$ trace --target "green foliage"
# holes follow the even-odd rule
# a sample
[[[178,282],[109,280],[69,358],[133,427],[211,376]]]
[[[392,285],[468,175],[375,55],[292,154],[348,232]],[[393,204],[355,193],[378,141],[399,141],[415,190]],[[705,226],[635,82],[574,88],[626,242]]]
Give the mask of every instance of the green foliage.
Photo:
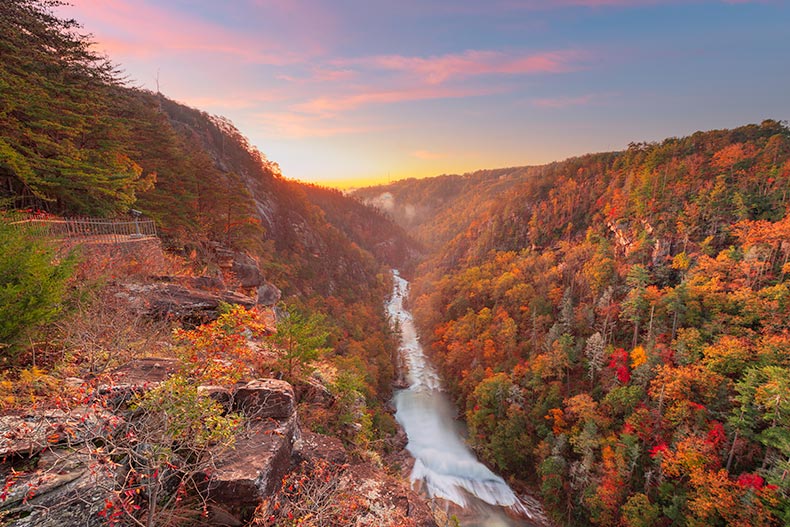
[[[659,507],[651,503],[648,497],[640,492],[631,496],[623,506],[621,511],[624,525],[628,527],[651,527],[657,524],[661,516]]]
[[[272,340],[278,349],[279,356],[278,361],[280,368],[285,374],[287,379],[294,381],[298,376],[309,372],[311,363],[331,349],[325,347],[329,333],[324,324],[326,318],[319,313],[312,313],[306,316],[296,305],[290,305],[284,308],[277,324],[277,332],[272,336]]]
[[[364,451],[370,446],[370,442],[373,437],[373,424],[372,417],[367,407],[365,394],[365,383],[360,375],[349,371],[341,371],[331,389],[336,396],[337,418],[337,432],[340,437],[360,451]]]
[[[52,3],[42,0],[8,0],[0,13],[0,41],[2,45],[0,76],[3,85],[0,94],[0,129],[4,130],[0,144],[0,187],[7,196],[10,189],[16,207],[35,205],[59,212],[103,215],[126,211],[134,201],[136,193],[151,186],[153,179],[142,177],[142,169],[126,154],[124,140],[129,131],[114,116],[112,90],[117,83],[112,65],[90,49],[90,40],[80,33],[76,22],[57,18],[51,11]]]
[[[23,337],[41,325],[51,321],[62,311],[66,292],[67,282],[73,271],[76,259],[73,253],[65,257],[59,257],[50,243],[30,232],[23,225],[12,225],[4,220],[0,222],[0,353],[5,361],[11,361],[24,343]]]
[[[199,395],[195,383],[180,375],[174,375],[160,385],[146,393],[133,404],[133,409],[152,416],[160,422],[158,432],[163,436],[156,442],[162,446],[173,444],[189,445],[189,448],[199,449],[211,444],[231,445],[235,438],[235,432],[241,421],[240,417],[235,414],[224,415],[224,411],[221,405],[209,397]]]
[[[500,373],[481,382],[468,400],[467,421],[472,442],[484,459],[492,462],[501,469],[513,473],[528,469],[531,463],[533,447],[529,433],[529,419],[520,405],[521,399],[520,389],[512,383],[506,374]]]

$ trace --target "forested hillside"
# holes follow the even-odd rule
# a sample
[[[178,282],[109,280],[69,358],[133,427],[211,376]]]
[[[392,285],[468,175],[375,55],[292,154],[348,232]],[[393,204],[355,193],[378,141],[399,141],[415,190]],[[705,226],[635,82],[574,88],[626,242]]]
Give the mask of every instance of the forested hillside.
[[[790,128],[776,121],[729,130],[710,131],[654,144],[633,144],[624,152],[583,156],[535,170],[501,194],[470,222],[460,222],[457,234],[418,269],[410,300],[424,341],[465,413],[474,447],[494,466],[517,479],[537,486],[557,522],[567,525],[783,525],[790,521],[790,292],[790,216],[786,215],[790,185]],[[418,228],[421,238],[447,238],[446,217],[462,217],[464,198],[457,198],[451,210],[433,208],[438,217],[422,219]]]
[[[154,219],[167,250],[184,259],[193,274],[218,275],[221,255],[243,253],[262,269],[266,280],[283,291],[284,308],[321,319],[328,349],[320,358],[342,373],[343,389],[355,406],[355,418],[364,423],[350,433],[336,418],[349,408],[340,404],[324,417],[324,429],[333,430],[347,442],[371,441],[383,419],[391,427],[380,405],[392,388],[394,341],[382,306],[390,288],[386,265],[395,262],[406,267],[417,254],[416,244],[398,227],[375,210],[334,192],[289,180],[227,120],[175,102],[164,95],[126,86],[121,73],[109,60],[93,52],[90,41],[77,22],[58,18],[51,9],[58,3],[44,0],[9,0],[0,6],[0,207],[61,216],[123,216],[133,207]],[[51,315],[30,323],[24,338],[15,334],[13,343],[3,332],[0,351],[4,356],[15,350],[3,378],[13,379],[31,364],[31,354],[23,349],[37,331],[46,332],[52,356],[69,357],[68,345],[47,325],[69,315],[70,303],[60,297],[47,306]],[[100,288],[108,276],[81,276]],[[79,290],[83,284],[74,279],[65,290]],[[4,279],[16,280],[12,262]]]

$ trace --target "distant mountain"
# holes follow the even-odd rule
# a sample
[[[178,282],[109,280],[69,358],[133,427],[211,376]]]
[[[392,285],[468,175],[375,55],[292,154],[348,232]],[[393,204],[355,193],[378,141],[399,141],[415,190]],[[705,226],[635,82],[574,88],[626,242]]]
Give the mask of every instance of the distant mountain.
[[[346,234],[354,243],[375,256],[377,260],[407,273],[412,270],[425,253],[425,249],[408,235],[405,230],[377,208],[366,204],[355,198],[347,196],[338,190],[309,184],[303,186],[308,199],[323,211],[328,222]]]
[[[414,237],[427,246],[437,248],[441,246],[467,227],[471,220],[490,206],[505,192],[521,181],[537,176],[544,171],[544,167],[522,167],[479,171],[462,175],[444,175],[431,178],[417,179],[413,178],[382,185],[357,189],[350,194],[363,202],[376,207],[410,232]]]

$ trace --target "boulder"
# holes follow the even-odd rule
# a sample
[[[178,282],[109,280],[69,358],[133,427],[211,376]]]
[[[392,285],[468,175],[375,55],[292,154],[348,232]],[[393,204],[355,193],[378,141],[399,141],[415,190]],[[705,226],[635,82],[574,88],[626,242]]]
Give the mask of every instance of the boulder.
[[[115,384],[128,385],[151,385],[155,386],[168,378],[178,370],[179,364],[178,359],[158,357],[147,357],[133,360],[124,365],[117,368],[111,373],[111,378]]]
[[[327,462],[338,471],[339,491],[341,495],[353,495],[359,507],[354,519],[354,525],[363,526],[394,525],[399,518],[405,524],[423,527],[436,527],[432,512],[426,500],[410,488],[407,476],[403,478],[390,475],[373,463],[361,461],[353,462],[342,442],[337,438],[302,430],[300,437],[294,444],[294,460],[309,474],[317,467],[326,466]]]
[[[325,408],[331,407],[334,403],[335,397],[321,381],[312,377],[298,380],[294,386],[296,397],[298,402],[311,404]]]
[[[369,464],[352,466],[350,470],[353,474],[353,485],[354,493],[361,498],[366,505],[355,521],[355,526],[376,526],[384,524],[389,524],[396,519],[402,519],[404,523],[421,527],[436,527],[437,523],[427,501],[411,489],[407,483],[400,479],[386,474]]]
[[[249,418],[264,419],[288,419],[295,411],[295,396],[293,388],[288,382],[275,379],[259,379],[252,381],[238,388],[234,396],[233,408],[243,413]]]
[[[227,289],[225,282],[221,277],[200,276],[198,277],[189,277],[189,285],[194,288],[211,290],[216,291],[221,291]]]
[[[275,305],[281,298],[282,293],[277,287],[270,283],[264,282],[257,290],[257,305],[270,306]]]
[[[257,261],[250,256],[244,253],[235,253],[231,265],[231,270],[239,281],[241,287],[248,288],[254,288],[260,286],[264,283],[264,278],[258,265]]]
[[[306,461],[312,463],[317,459],[321,459],[334,464],[345,464],[349,462],[349,456],[341,440],[337,438],[308,431],[302,431],[299,439],[294,445],[294,455],[298,461]]]
[[[97,391],[103,398],[105,404],[109,407],[117,409],[126,404],[136,395],[141,395],[154,388],[175,373],[179,367],[177,359],[149,357],[134,360],[114,370],[110,375],[111,382],[99,385]]]
[[[255,300],[250,297],[231,291],[227,291],[220,293],[214,293],[202,290],[192,290],[178,284],[162,284],[157,287],[152,288],[148,297],[149,303],[148,314],[158,318],[174,318],[196,322],[204,322],[213,320],[217,318],[217,309],[221,303],[236,304],[249,308],[255,306]]]
[[[209,397],[221,405],[228,411],[232,410],[233,402],[233,391],[229,388],[223,386],[209,385],[202,385],[197,388],[197,395]]]
[[[277,490],[283,477],[290,468],[293,445],[299,434],[296,415],[292,413],[288,418],[280,421],[271,420],[259,421],[253,424],[236,439],[234,448],[217,455],[212,472],[208,476],[208,487],[207,492],[211,505],[210,523],[214,525],[241,525],[248,520],[254,510],[261,501],[270,497]]]

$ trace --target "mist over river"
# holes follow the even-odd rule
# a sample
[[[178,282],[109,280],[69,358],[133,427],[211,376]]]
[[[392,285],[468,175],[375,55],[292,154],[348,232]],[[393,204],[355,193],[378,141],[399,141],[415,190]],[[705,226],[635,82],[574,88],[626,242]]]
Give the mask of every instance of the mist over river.
[[[394,403],[397,410],[395,417],[408,436],[407,449],[415,461],[411,476],[412,483],[430,498],[441,499],[456,505],[449,511],[458,517],[463,527],[534,527],[543,524],[537,503],[526,503],[517,497],[504,480],[479,461],[464,441],[462,428],[454,418],[456,412],[441,389],[440,378],[425,356],[417,337],[411,313],[404,308],[403,301],[408,294],[408,282],[395,271],[393,293],[387,307],[392,323],[397,325],[401,333],[400,353],[407,370],[408,388],[395,392]],[[514,519],[515,514],[537,520]]]

